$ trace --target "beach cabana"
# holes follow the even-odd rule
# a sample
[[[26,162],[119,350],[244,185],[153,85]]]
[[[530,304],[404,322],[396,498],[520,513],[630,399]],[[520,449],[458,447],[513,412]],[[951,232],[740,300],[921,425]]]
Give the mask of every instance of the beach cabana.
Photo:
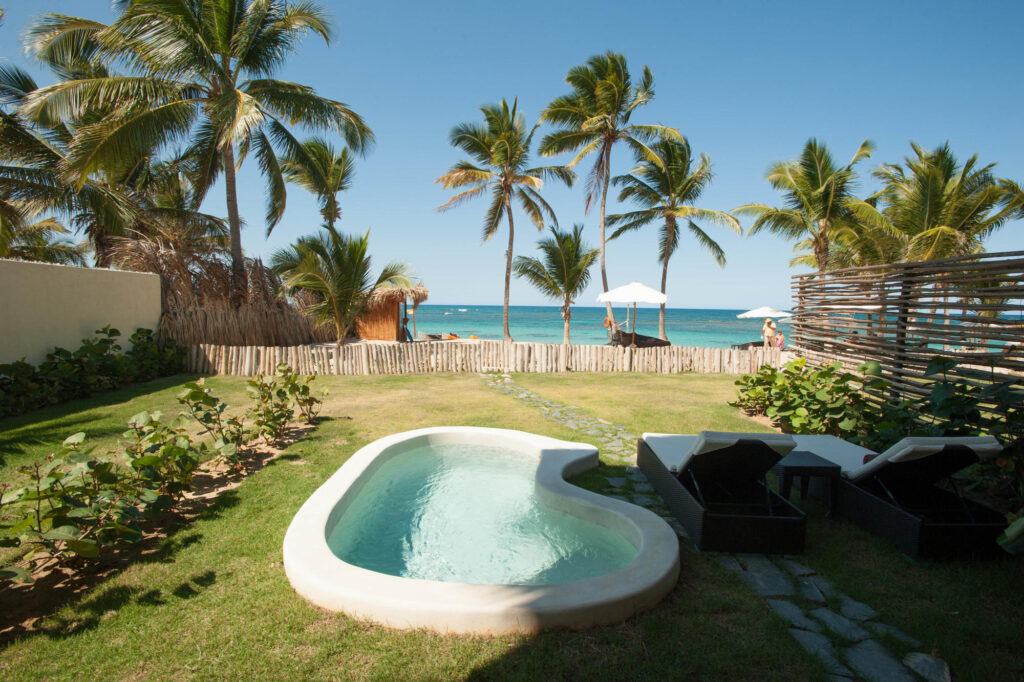
[[[862,528],[891,542],[901,551],[912,558],[948,558],[998,554],[999,548],[996,539],[1007,525],[1002,514],[963,496],[952,475],[979,461],[996,457],[1004,449],[994,437],[907,437],[879,454],[831,436],[796,436],[797,447],[840,465],[842,476],[836,498],[836,510]]]
[[[356,330],[357,337],[368,340],[399,341],[407,340],[403,330],[403,319],[408,316],[408,302],[412,302],[412,318],[413,328],[411,332],[415,339],[415,311],[419,304],[428,299],[429,291],[422,283],[411,287],[380,287],[371,294],[367,310],[357,319]]]
[[[686,530],[694,544],[702,551],[791,554],[803,552],[806,521],[804,513],[770,489],[765,480],[766,473],[797,444],[788,434],[740,433],[703,431],[697,435],[645,433],[638,442],[637,464]]]

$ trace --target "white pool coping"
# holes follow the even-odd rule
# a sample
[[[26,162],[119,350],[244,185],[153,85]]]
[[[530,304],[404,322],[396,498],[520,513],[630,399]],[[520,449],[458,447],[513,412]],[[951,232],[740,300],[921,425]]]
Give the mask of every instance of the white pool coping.
[[[302,505],[286,532],[283,547],[284,568],[296,592],[318,606],[397,628],[426,628],[440,632],[492,634],[535,633],[546,628],[582,628],[619,622],[658,603],[675,586],[679,573],[679,546],[676,534],[661,517],[646,509],[573,486],[564,480],[598,465],[598,451],[595,447],[512,430],[477,427],[435,427],[393,434],[361,448]],[[631,564],[613,573],[568,583],[547,585],[485,585],[410,579],[384,574],[349,564],[334,555],[327,544],[328,531],[368,479],[388,458],[423,445],[473,442],[510,448],[541,459],[536,473],[537,493],[547,505],[618,532],[639,551]]]

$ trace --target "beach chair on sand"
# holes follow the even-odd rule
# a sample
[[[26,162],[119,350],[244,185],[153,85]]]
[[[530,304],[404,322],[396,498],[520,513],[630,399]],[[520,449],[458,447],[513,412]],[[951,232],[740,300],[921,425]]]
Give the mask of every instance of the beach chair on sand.
[[[795,444],[792,437],[784,434],[740,433],[702,431],[699,435],[645,433],[638,443],[637,463],[700,550],[705,551],[764,553],[799,553],[803,551],[806,519],[805,514],[766,486],[765,475]]]
[[[952,475],[980,460],[993,458],[1004,449],[994,437],[906,437],[879,455],[831,436],[796,436],[797,449],[810,452],[841,465],[842,475],[836,495],[836,510],[862,528],[895,544],[900,551],[913,558],[944,558],[992,555],[1000,553],[996,539],[1007,524],[1002,514],[964,497]]]

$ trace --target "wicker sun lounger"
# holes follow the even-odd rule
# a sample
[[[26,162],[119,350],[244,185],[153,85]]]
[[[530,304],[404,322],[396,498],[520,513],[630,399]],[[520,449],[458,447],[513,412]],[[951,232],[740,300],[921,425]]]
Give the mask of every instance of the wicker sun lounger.
[[[645,433],[638,443],[638,465],[684,527],[697,547],[703,551],[767,553],[799,553],[803,551],[806,519],[805,514],[767,487],[764,479],[766,472],[796,445],[792,438],[782,434],[704,432],[698,435],[684,435]]]
[[[996,538],[1006,526],[1005,518],[998,512],[964,497],[952,475],[978,461],[996,456],[1003,448],[993,437],[906,438],[876,456],[870,451],[834,438],[796,436],[797,447],[840,464],[844,473],[836,495],[837,512],[868,531],[886,539],[911,558],[944,558],[993,555],[1000,553]],[[936,486],[945,480],[945,487]]]

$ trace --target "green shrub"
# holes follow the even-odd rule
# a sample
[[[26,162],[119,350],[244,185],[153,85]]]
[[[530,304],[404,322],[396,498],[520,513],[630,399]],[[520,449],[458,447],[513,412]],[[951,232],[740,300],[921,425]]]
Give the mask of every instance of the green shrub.
[[[294,373],[289,365],[285,363],[280,363],[277,369],[277,374],[285,390],[291,397],[304,420],[308,424],[314,424],[322,406],[322,401],[312,393],[310,384],[316,379],[316,375],[309,375],[301,376]]]
[[[205,433],[210,434],[214,440],[213,446],[223,459],[237,468],[241,463],[241,456],[247,440],[247,432],[242,421],[236,417],[230,417],[226,415],[227,404],[215,397],[210,390],[204,387],[202,378],[194,382],[186,383],[183,390],[178,397],[178,401],[187,408],[189,415],[201,426]]]
[[[258,437],[263,437],[267,443],[273,443],[279,440],[287,424],[293,417],[294,411],[290,404],[290,396],[286,388],[278,383],[276,378],[267,378],[262,375],[258,375],[247,382],[247,392],[254,404],[245,415],[251,421],[254,432]]]
[[[16,415],[46,406],[111,390],[135,381],[144,381],[182,371],[183,350],[171,340],[159,345],[151,330],[139,329],[131,336],[132,346],[125,354],[119,353],[121,346],[116,342],[121,332],[109,326],[96,331],[98,337],[83,339],[81,348],[73,352],[59,347],[48,353],[45,359],[37,368],[23,361],[0,365],[0,417]]]

